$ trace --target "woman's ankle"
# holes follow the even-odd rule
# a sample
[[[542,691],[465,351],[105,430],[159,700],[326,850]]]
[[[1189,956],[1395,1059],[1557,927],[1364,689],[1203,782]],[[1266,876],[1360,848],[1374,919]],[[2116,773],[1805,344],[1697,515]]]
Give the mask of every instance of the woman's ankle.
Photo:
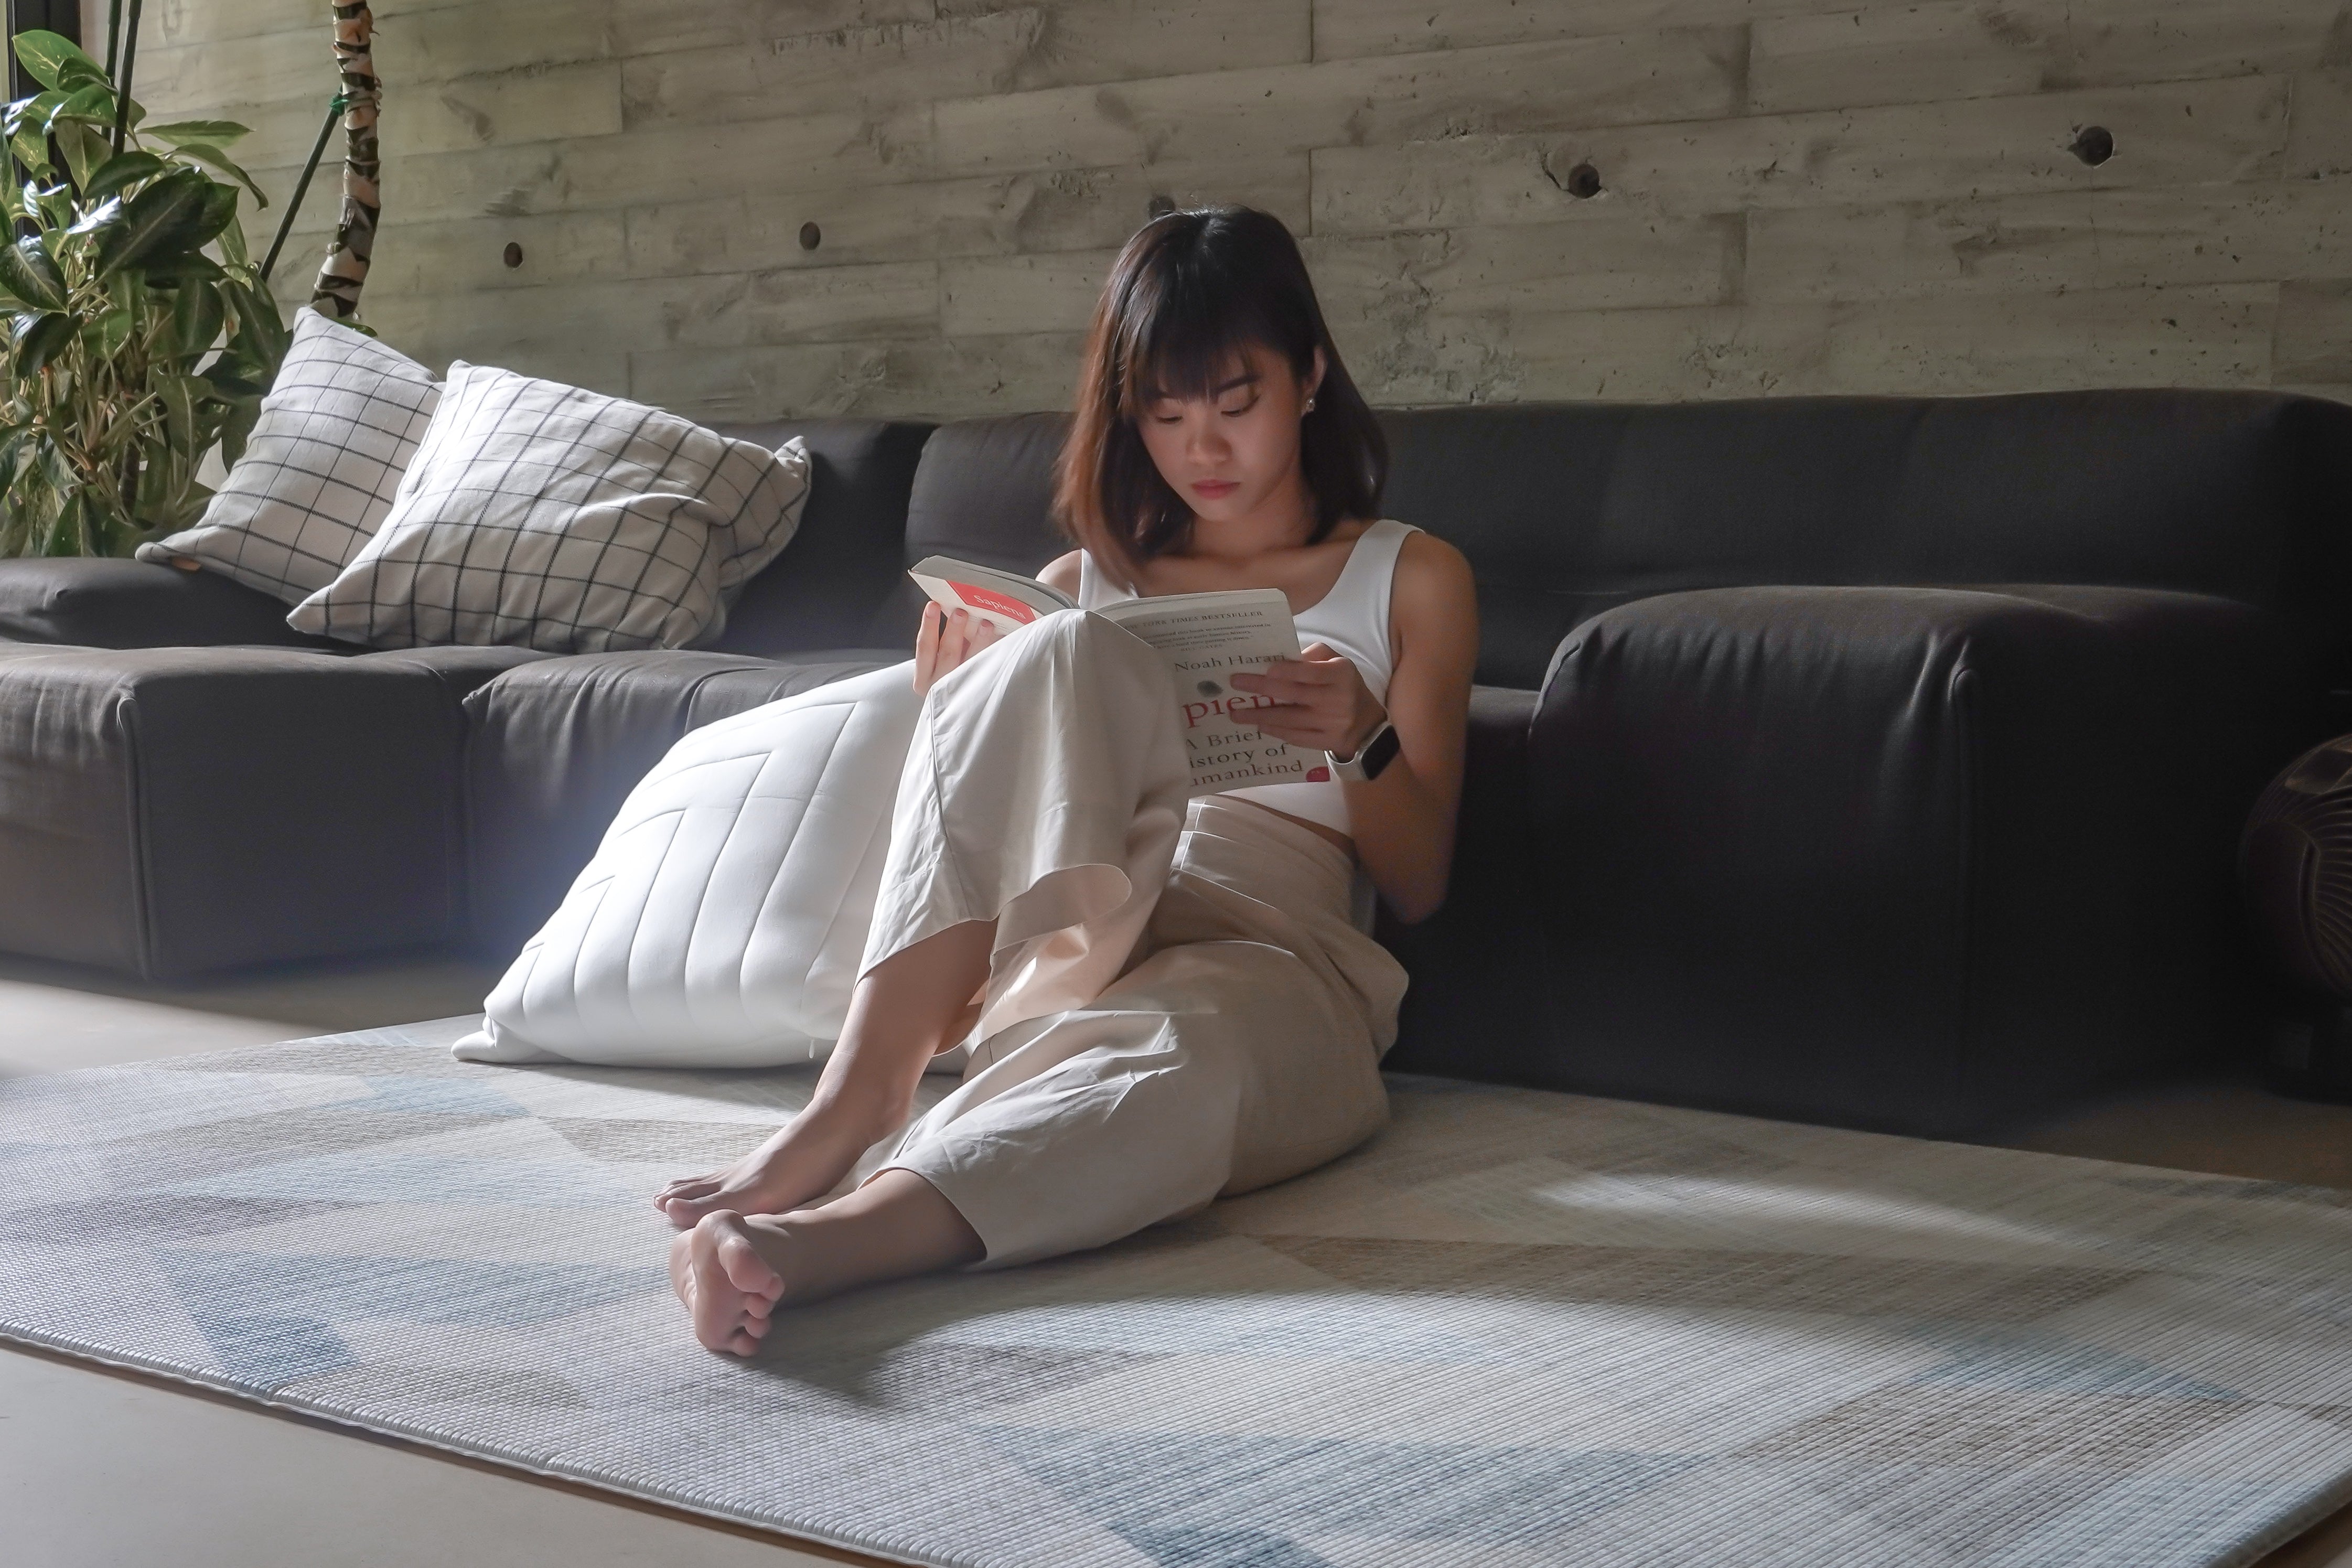
[[[839,1161],[839,1173],[845,1173],[870,1146],[898,1131],[905,1125],[907,1108],[896,1108],[866,1097],[853,1095],[815,1100],[790,1124],[795,1142],[810,1157]]]

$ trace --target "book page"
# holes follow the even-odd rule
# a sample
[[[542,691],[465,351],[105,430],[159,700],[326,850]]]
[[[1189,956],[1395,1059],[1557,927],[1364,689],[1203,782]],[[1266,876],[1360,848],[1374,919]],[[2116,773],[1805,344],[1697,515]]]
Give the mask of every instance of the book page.
[[[1175,672],[1179,716],[1192,769],[1192,795],[1260,784],[1307,782],[1310,772],[1328,769],[1321,752],[1298,750],[1250,726],[1246,717],[1251,709],[1272,705],[1268,699],[1231,688],[1232,673],[1260,670],[1272,659],[1298,658],[1299,645],[1286,598],[1279,590],[1261,589],[1123,600],[1098,612],[1168,656]]]

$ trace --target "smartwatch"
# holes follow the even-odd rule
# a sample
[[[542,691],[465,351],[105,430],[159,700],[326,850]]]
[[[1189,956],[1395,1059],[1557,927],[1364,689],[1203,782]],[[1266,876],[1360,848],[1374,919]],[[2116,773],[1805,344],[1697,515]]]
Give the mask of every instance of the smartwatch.
[[[1373,735],[1350,758],[1343,759],[1335,753],[1325,753],[1335,777],[1348,782],[1368,782],[1377,777],[1401,750],[1401,742],[1391,722],[1384,720]]]

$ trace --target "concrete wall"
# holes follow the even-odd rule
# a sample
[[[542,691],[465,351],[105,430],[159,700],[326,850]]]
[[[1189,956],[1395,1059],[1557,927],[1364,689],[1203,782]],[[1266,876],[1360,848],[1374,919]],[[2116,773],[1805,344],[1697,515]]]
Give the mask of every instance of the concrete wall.
[[[2338,0],[389,0],[377,11],[385,102],[384,221],[364,317],[409,353],[498,363],[713,416],[829,411],[959,415],[1065,404],[1083,325],[1112,254],[1157,199],[1244,201],[1276,212],[1300,235],[1347,358],[1376,403],[1685,397],[2170,384],[2352,389],[2352,13]],[[243,152],[273,192],[289,189],[332,87],[328,0],[150,0],[135,90],[159,118],[227,115],[257,128]],[[300,295],[333,207],[331,177],[314,189],[280,279]],[[2070,151],[2095,125],[2115,151],[2095,164]]]

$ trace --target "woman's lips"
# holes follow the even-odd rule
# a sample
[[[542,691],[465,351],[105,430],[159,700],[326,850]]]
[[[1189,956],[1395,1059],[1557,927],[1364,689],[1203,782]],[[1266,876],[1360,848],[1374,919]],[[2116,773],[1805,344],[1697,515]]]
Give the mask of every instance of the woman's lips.
[[[1197,481],[1190,487],[1198,494],[1207,499],[1220,499],[1238,489],[1238,481]]]

